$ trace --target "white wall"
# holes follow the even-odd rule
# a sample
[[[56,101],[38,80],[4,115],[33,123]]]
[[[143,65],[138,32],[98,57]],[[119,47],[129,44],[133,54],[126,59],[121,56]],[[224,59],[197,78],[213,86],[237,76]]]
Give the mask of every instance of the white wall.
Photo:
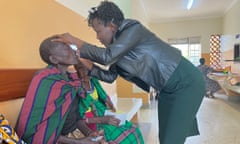
[[[167,41],[168,38],[181,38],[195,36],[200,36],[201,38],[202,52],[205,53],[209,53],[209,46],[210,48],[209,42],[210,36],[213,34],[222,34],[222,19],[224,18],[218,17],[217,18],[199,19],[196,20],[180,21],[156,23],[150,23],[149,26],[153,32],[154,32],[161,38],[166,41]]]
[[[223,21],[223,34],[240,34],[240,0],[236,0],[234,4],[225,14]]]

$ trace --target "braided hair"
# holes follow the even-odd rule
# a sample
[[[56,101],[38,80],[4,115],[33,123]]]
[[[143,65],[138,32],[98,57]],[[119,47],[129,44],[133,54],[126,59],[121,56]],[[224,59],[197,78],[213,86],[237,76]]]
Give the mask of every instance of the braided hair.
[[[89,10],[88,21],[88,25],[91,26],[92,26],[93,20],[94,19],[96,18],[103,22],[104,26],[111,22],[118,26],[119,27],[124,19],[124,16],[121,10],[117,5],[112,2],[106,1],[102,1],[98,7],[94,7]]]

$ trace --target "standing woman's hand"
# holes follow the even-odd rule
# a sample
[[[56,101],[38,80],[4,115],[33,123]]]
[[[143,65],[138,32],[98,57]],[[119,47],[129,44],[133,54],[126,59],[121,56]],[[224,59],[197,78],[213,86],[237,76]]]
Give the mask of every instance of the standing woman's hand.
[[[69,33],[65,33],[61,34],[55,35],[56,39],[51,40],[54,41],[62,42],[68,45],[74,44],[75,45],[78,47],[78,50],[81,49],[81,48],[84,43],[85,42],[79,39],[80,38],[75,37]]]

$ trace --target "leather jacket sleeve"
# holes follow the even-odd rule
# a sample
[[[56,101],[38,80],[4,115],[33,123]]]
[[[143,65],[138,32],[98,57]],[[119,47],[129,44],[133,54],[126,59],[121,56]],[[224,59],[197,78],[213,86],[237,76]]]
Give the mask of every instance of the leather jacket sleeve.
[[[89,72],[89,76],[90,75],[97,78],[98,79],[102,81],[104,81],[110,83],[114,82],[114,79],[115,81],[118,75],[118,73],[116,71],[115,66],[112,66],[108,69],[110,70],[105,70],[101,68],[96,65],[93,65],[93,67],[91,71]]]

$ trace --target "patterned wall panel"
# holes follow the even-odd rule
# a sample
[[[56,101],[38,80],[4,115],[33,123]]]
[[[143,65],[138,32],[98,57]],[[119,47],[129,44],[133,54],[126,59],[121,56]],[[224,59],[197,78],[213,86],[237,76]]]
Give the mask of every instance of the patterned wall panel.
[[[221,59],[220,44],[220,35],[211,35],[210,40],[210,66],[215,69],[220,69],[222,68],[221,63]]]

